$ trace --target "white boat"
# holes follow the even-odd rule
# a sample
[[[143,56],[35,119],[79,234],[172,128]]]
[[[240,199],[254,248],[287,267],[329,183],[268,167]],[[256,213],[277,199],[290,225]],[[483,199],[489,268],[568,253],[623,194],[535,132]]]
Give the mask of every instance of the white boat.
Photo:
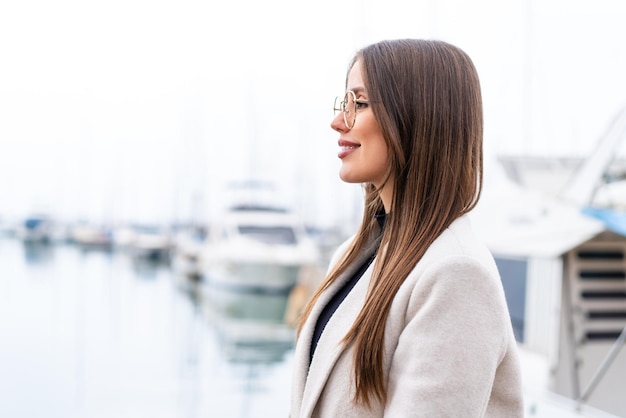
[[[80,222],[69,228],[69,237],[71,241],[84,248],[95,248],[108,249],[112,246],[111,229],[105,226],[86,222]]]
[[[196,281],[201,279],[202,275],[200,263],[200,257],[206,238],[207,232],[205,227],[195,225],[185,228],[174,235],[172,249],[172,266],[177,275],[184,283],[187,278]]]
[[[132,255],[138,258],[144,258],[152,260],[165,260],[169,258],[172,242],[171,233],[169,228],[157,225],[143,224],[135,224],[132,229],[133,233],[129,248]]]
[[[571,418],[578,417],[610,418],[626,416],[626,393],[623,377],[626,373],[626,352],[623,348],[626,337],[626,217],[617,208],[597,208],[595,197],[615,159],[620,141],[626,138],[626,108],[618,116],[594,153],[582,162],[560,193],[551,193],[504,182],[499,185],[486,185],[481,201],[472,215],[475,227],[483,235],[497,262],[501,275],[513,326],[521,355],[527,417]]]
[[[253,287],[261,289],[288,290],[295,286],[302,267],[318,263],[319,250],[313,240],[307,235],[304,224],[294,213],[284,209],[268,206],[243,205],[231,207],[228,211],[209,227],[209,233],[201,254],[201,265],[203,278],[208,284],[232,287]]]
[[[50,241],[50,239],[52,228],[52,221],[49,216],[41,214],[35,214],[27,217],[20,223],[17,229],[17,237],[26,243],[46,243]]]
[[[112,231],[112,244],[118,250],[126,252],[136,258],[155,260],[165,260],[169,259],[171,249],[173,244],[172,235],[169,227],[153,224],[132,224],[119,226]]]

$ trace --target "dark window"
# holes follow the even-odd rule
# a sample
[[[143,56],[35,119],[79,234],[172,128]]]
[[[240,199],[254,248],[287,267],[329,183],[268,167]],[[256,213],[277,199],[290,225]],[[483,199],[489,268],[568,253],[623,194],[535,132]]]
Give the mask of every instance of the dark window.
[[[243,225],[238,228],[240,234],[255,240],[268,244],[295,245],[297,242],[296,236],[293,228],[286,226],[274,226],[270,227],[256,226],[249,226]]]
[[[519,342],[524,342],[525,314],[526,293],[527,271],[527,259],[510,259],[494,257],[499,270],[504,289],[506,299],[516,340]]]
[[[612,260],[620,260],[624,259],[624,255],[622,251],[617,250],[611,251],[610,250],[604,251],[598,251],[585,250],[577,252],[578,259],[589,259]]]
[[[584,280],[624,280],[626,277],[626,272],[622,270],[602,270],[604,271],[596,270],[583,270],[579,272],[580,278]]]

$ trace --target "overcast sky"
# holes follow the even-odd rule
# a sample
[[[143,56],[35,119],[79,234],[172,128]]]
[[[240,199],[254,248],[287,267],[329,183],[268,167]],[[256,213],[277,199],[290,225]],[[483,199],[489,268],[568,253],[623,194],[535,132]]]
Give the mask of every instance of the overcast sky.
[[[458,0],[403,1],[391,0],[297,2],[286,0],[216,2],[179,0],[149,1],[134,0],[84,1],[0,1],[0,216],[20,216],[40,209],[65,218],[156,222],[209,218],[226,200],[226,185],[251,178],[275,183],[282,199],[302,213],[308,222],[324,225],[354,222],[361,188],[339,181],[336,136],[329,127],[334,96],[342,92],[346,66],[357,48],[382,39],[405,37],[439,38],[460,46],[473,58],[481,78],[485,111],[485,147],[489,159],[499,155],[588,155],[626,101],[626,2],[619,0],[474,1]]]

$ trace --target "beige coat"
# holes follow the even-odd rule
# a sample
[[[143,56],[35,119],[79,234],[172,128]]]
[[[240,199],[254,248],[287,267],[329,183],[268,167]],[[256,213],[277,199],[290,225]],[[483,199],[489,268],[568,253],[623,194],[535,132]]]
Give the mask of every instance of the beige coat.
[[[384,369],[387,377],[388,399],[386,405],[376,404],[369,410],[352,402],[354,391],[352,368],[353,349],[340,344],[363,305],[373,267],[369,268],[331,318],[320,338],[310,369],[308,365],[310,343],[316,320],[324,305],[355,269],[348,271],[322,295],[303,328],[295,349],[291,409],[290,418],[409,417],[523,417],[523,406],[517,349],[499,275],[493,258],[485,246],[476,239],[467,216],[463,216],[452,224],[432,245],[401,286],[391,307],[386,329]],[[336,252],[331,264],[336,263],[347,246],[347,241]]]

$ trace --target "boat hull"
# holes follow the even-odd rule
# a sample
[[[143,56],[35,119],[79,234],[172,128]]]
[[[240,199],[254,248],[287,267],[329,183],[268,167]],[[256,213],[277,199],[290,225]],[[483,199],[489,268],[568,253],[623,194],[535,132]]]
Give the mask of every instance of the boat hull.
[[[205,274],[205,280],[210,283],[216,286],[234,288],[252,288],[265,289],[277,291],[282,290],[288,291],[295,285],[298,279],[302,266],[297,264],[281,264],[258,262],[242,262],[229,262],[213,265],[206,269]]]

